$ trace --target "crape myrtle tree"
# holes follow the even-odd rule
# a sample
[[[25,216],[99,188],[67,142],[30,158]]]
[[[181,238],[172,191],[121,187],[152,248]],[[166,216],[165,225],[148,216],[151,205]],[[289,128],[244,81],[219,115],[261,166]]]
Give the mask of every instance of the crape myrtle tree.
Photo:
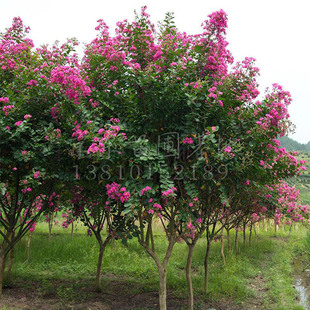
[[[101,291],[101,279],[102,261],[105,250],[111,239],[121,239],[125,242],[130,236],[131,228],[134,223],[134,218],[125,212],[125,203],[129,201],[131,196],[124,185],[120,184],[122,177],[119,171],[119,167],[124,159],[123,149],[127,142],[127,136],[122,130],[118,119],[112,118],[104,124],[105,116],[97,113],[93,114],[91,110],[85,110],[79,115],[80,123],[78,120],[73,131],[73,136],[77,141],[75,148],[74,165],[76,174],[75,181],[69,183],[66,187],[68,191],[66,199],[69,203],[68,207],[71,212],[71,219],[76,218],[80,219],[88,229],[88,233],[94,235],[97,240],[99,245],[99,249],[96,279],[96,288]],[[107,234],[103,234],[106,228]],[[83,112],[87,114],[82,116]]]
[[[24,26],[20,18],[14,18],[12,26],[1,34],[0,49],[1,53],[0,60],[0,102],[1,106],[0,115],[0,209],[1,239],[0,262],[0,295],[2,291],[4,269],[8,254],[19,240],[31,229],[42,213],[51,208],[62,189],[62,181],[72,179],[71,154],[72,147],[71,142],[72,126],[70,121],[77,111],[81,98],[88,95],[90,90],[79,74],[77,58],[71,54],[74,48],[74,42],[65,44],[60,47],[54,46],[49,49],[45,47],[34,50],[32,41],[26,35],[29,29]]]
[[[98,35],[87,47],[84,60],[84,69],[93,92],[92,108],[99,113],[119,118],[126,128],[126,134],[131,142],[144,140],[141,150],[128,149],[121,170],[132,199],[125,204],[126,211],[137,218],[137,234],[139,242],[156,262],[160,280],[160,309],[166,309],[166,267],[176,241],[183,237],[192,251],[192,244],[206,230],[214,238],[217,223],[239,222],[240,210],[252,210],[251,202],[244,206],[241,201],[242,194],[235,195],[249,182],[255,183],[258,187],[276,183],[280,179],[295,175],[300,167],[293,155],[278,150],[276,137],[289,129],[287,106],[290,102],[290,95],[276,84],[261,102],[255,100],[258,94],[256,78],[258,72],[253,59],[248,58],[228,70],[233,61],[225,39],[227,17],[224,11],[214,12],[203,24],[203,33],[195,35],[189,35],[178,31],[174,24],[172,15],[168,13],[157,31],[151,22],[145,6],[132,24],[126,20],[117,23],[116,35],[110,35],[108,26],[99,19]],[[156,214],[159,218],[167,237],[168,245],[162,261],[158,255],[152,237],[152,223]],[[207,195],[218,197],[211,201]],[[233,207],[228,207],[233,200]],[[191,259],[189,254],[188,267]],[[135,175],[130,174],[135,169]]]
[[[6,256],[43,212],[49,210],[60,192],[64,193],[62,200],[69,200],[74,216],[79,216],[96,237],[100,245],[97,273],[97,286],[100,287],[101,261],[106,244],[114,237],[126,239],[134,235],[157,264],[160,282],[159,298],[160,309],[166,309],[166,287],[167,265],[176,242],[183,237],[189,249],[186,272],[190,298],[189,307],[193,309],[193,293],[190,276],[192,254],[198,238],[206,231],[210,241],[226,226],[238,225],[241,217],[247,217],[255,211],[256,201],[251,200],[251,189],[261,192],[280,183],[282,179],[293,176],[303,169],[292,154],[280,148],[276,138],[289,130],[287,107],[291,96],[276,83],[262,101],[254,101],[258,94],[256,76],[258,72],[251,57],[229,69],[233,62],[225,37],[227,17],[224,11],[214,12],[203,24],[203,33],[195,35],[180,33],[175,26],[172,14],[167,14],[157,31],[151,22],[144,6],[134,22],[117,22],[116,35],[112,36],[102,19],[97,27],[98,36],[87,46],[82,66],[73,53],[75,41],[60,46],[43,47],[34,51],[32,41],[26,38],[27,30],[19,19],[15,19],[12,27],[1,36],[0,80],[3,86],[0,91],[1,164],[1,215],[0,219],[2,240],[0,260],[0,281],[2,285]],[[164,229],[168,243],[163,259],[159,254],[154,241],[152,225],[157,216]],[[102,230],[105,223],[108,228],[107,238],[103,241]],[[38,211],[36,202],[37,198],[42,200]],[[207,244],[206,256],[211,251]]]
[[[203,146],[213,139],[211,132],[216,131],[216,127],[210,125],[220,122],[214,118],[221,107],[221,101],[216,99],[214,84],[219,78],[221,71],[227,70],[227,65],[231,60],[230,54],[225,50],[226,43],[219,34],[220,30],[213,25],[214,21],[206,22],[205,31],[202,35],[192,36],[178,32],[173,23],[172,17],[168,14],[157,34],[149,19],[144,7],[141,16],[137,16],[136,21],[132,23],[125,21],[117,24],[117,36],[111,37],[106,26],[101,20],[98,27],[99,35],[87,48],[85,59],[85,71],[87,72],[90,84],[95,90],[93,95],[96,101],[93,105],[96,110],[112,112],[114,117],[119,117],[127,126],[127,134],[130,140],[144,136],[147,144],[144,152],[135,156],[135,164],[145,161],[141,169],[141,175],[146,176],[146,169],[150,169],[151,177],[138,189],[137,181],[129,183],[130,192],[143,193],[148,187],[156,193],[146,201],[151,205],[151,209],[145,202],[127,207],[138,207],[136,214],[140,224],[138,237],[140,242],[156,262],[160,278],[160,309],[166,309],[166,267],[175,243],[179,238],[177,227],[183,214],[183,207],[188,205],[192,193],[190,187],[191,181],[180,178],[180,173],[192,176],[189,159],[185,172],[178,170],[182,168],[176,160],[180,143],[186,153],[186,146],[193,144],[193,139],[203,137]],[[155,210],[159,211],[168,239],[168,246],[164,258],[161,262],[156,253],[148,247],[149,235],[151,231],[151,215]],[[165,148],[165,135],[173,132],[176,136],[172,149]],[[205,61],[207,50],[213,62]],[[189,150],[184,156],[189,157],[194,150]],[[148,222],[145,237],[144,235],[144,225]],[[146,162],[155,164],[146,168]],[[195,160],[200,156],[195,155]],[[202,162],[206,162],[205,156]]]

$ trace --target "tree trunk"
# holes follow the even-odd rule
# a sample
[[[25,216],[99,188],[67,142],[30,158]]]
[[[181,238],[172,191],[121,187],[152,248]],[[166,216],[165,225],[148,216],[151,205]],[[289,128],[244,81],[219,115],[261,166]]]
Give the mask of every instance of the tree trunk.
[[[151,227],[151,243],[152,251],[155,252],[155,248],[154,237],[152,229],[152,225]]]
[[[246,225],[247,224],[243,223],[243,242],[244,246],[246,242]]]
[[[167,308],[166,299],[167,301],[167,294],[166,281],[166,277],[167,275],[166,266],[161,265],[163,266],[158,266],[160,287],[159,292],[159,304],[160,310],[166,310]]]
[[[109,242],[111,238],[111,235],[108,235],[105,240],[106,241],[102,242],[102,239],[100,234],[96,236],[96,237],[99,243],[99,253],[97,265],[96,282],[96,288],[98,291],[102,291],[101,284],[101,279],[102,271],[101,273],[102,265],[103,255],[106,247]]]
[[[252,234],[252,230],[253,226],[251,222],[250,226],[249,239],[249,244],[251,244]]]
[[[6,277],[7,282],[11,281],[10,280],[12,267],[13,263],[14,253],[14,248],[13,246],[9,253],[9,258]],[[15,235],[15,231],[13,231],[11,235],[11,242],[12,240],[13,239]]]
[[[27,263],[29,263],[30,257],[30,247],[32,236],[32,232],[33,231],[29,232],[29,234],[27,242]]]
[[[6,242],[4,240],[1,247],[0,256],[0,299],[2,299],[2,292],[4,276],[5,262],[5,246]]]
[[[186,268],[186,280],[187,280],[189,296],[188,307],[189,310],[194,310],[194,298],[192,282],[191,273],[192,258],[195,244],[188,244],[188,254]]]
[[[71,226],[71,239],[73,240],[74,226],[74,222],[72,219]]]
[[[208,291],[209,272],[209,260],[210,254],[211,240],[208,239],[207,241],[207,245],[205,258],[204,263],[204,294],[206,297],[206,295]]]
[[[274,224],[275,234],[275,238],[277,235],[277,225],[275,220]]]
[[[238,251],[238,230],[236,230],[235,235],[235,252],[237,255]]]
[[[159,302],[160,310],[166,310],[167,308],[166,301],[167,297],[167,293],[166,280],[167,272],[166,267],[171,256],[175,242],[175,231],[171,229],[171,233],[168,238],[169,242],[168,246],[166,250],[165,256],[162,263],[156,253],[150,249],[144,237],[143,232],[141,235],[141,239],[139,239],[139,243],[143,246],[147,253],[152,257],[156,264],[158,269],[159,277]]]
[[[290,236],[292,228],[292,222],[289,229],[289,236]]]
[[[104,250],[104,247],[101,239],[99,242],[99,253],[97,265],[96,282],[96,288],[99,292],[100,291],[102,290],[101,285],[101,274],[102,262]]]
[[[48,226],[49,230],[48,241],[50,241],[52,230],[53,225],[54,213],[52,213],[51,216],[50,220],[49,218]]]
[[[224,247],[223,232],[221,235],[221,253],[223,261],[223,264],[225,267],[226,263],[224,251]]]
[[[230,236],[230,232],[229,228],[226,229],[227,235],[227,247],[229,253],[231,250]]]

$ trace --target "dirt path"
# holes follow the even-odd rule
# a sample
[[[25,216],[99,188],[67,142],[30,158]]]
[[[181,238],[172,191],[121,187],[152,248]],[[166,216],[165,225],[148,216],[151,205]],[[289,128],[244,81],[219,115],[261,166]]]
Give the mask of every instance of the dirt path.
[[[310,296],[310,269],[307,269],[308,264],[308,260],[307,256],[304,252],[303,254],[295,258],[294,262],[293,263],[295,283],[295,288],[298,294],[298,298],[299,304],[305,308],[306,310],[310,310],[310,302],[309,304]]]

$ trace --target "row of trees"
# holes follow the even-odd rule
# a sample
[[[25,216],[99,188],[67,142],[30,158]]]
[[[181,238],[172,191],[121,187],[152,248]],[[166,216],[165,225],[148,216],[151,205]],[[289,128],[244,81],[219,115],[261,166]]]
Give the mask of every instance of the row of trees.
[[[291,153],[280,147],[277,137],[289,131],[290,123],[287,108],[291,101],[290,94],[275,83],[262,100],[258,101],[257,76],[259,71],[251,57],[235,64],[226,40],[227,16],[224,11],[212,13],[204,23],[202,33],[194,36],[179,32],[174,23],[172,14],[168,14],[156,30],[144,6],[133,22],[119,21],[114,35],[110,35],[107,24],[99,20],[97,37],[85,47],[83,59],[79,59],[74,49],[77,41],[71,40],[61,46],[45,46],[35,49],[20,18],[15,18],[12,26],[1,35],[0,52],[0,100],[2,107],[0,114],[0,191],[0,219],[2,240],[0,255],[0,288],[2,288],[6,260],[16,244],[43,214],[50,217],[53,211],[63,208],[70,211],[69,223],[78,217],[91,231],[99,243],[97,286],[101,288],[101,264],[105,249],[110,240],[136,237],[139,243],[154,260],[159,272],[159,309],[166,309],[166,268],[176,242],[183,238],[188,247],[186,274],[189,290],[189,307],[193,310],[193,290],[191,280],[191,260],[196,243],[204,233],[207,237],[205,268],[205,292],[208,284],[208,260],[211,242],[225,229],[240,228],[261,218],[274,218],[277,222],[284,216],[291,221],[308,221],[308,207],[299,205],[297,191],[282,180],[296,175],[304,168]],[[153,235],[153,221],[161,223],[167,239],[168,245],[163,257],[158,252]]]

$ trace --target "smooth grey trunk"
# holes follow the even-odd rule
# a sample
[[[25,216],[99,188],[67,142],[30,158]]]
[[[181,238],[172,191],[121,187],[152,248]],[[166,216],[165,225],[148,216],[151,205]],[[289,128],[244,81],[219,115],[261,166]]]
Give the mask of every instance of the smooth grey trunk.
[[[153,235],[152,228],[152,224],[153,223],[149,222],[147,228],[146,237],[145,242],[148,248],[150,248],[150,241],[151,243],[151,248],[154,253],[155,251],[154,237]]]
[[[151,250],[145,241],[141,238],[139,242],[144,248],[149,255],[153,258],[157,266],[159,275],[159,304],[160,310],[166,310],[167,308],[167,282],[166,284],[167,278],[167,272],[166,268],[169,260],[171,256],[172,252],[175,242],[173,237],[169,237],[169,244],[167,249],[165,255],[163,262],[161,262],[159,258],[154,251]]]
[[[166,278],[167,275],[166,266],[158,266],[159,278],[159,282],[160,286],[159,291],[159,304],[160,310],[166,310],[167,308],[166,299],[167,301],[167,297]]]
[[[223,265],[225,266],[226,265],[226,261],[224,251],[224,247],[223,232],[221,235],[221,253],[223,261]]]
[[[229,228],[226,229],[227,235],[227,247],[229,253],[231,250],[230,236],[230,232]]]
[[[236,230],[235,235],[235,252],[237,255],[238,251],[238,230]]]
[[[30,248],[32,236],[32,232],[29,232],[29,234],[27,242],[27,263],[29,263],[30,257]]]
[[[102,261],[104,252],[104,248],[103,245],[102,240],[100,240],[99,245],[99,253],[97,265],[96,282],[96,288],[99,292],[100,291],[102,290],[101,285],[101,277],[102,273],[101,271],[102,265]]]
[[[2,295],[3,283],[4,278],[5,262],[6,258],[5,257],[5,249],[6,243],[4,240],[1,247],[0,256],[0,299],[2,299]]]
[[[71,239],[73,239],[74,227],[74,221],[72,221],[71,224]]]
[[[102,264],[103,256],[105,249],[111,238],[111,235],[108,235],[103,243],[102,240],[101,235],[97,236],[96,235],[99,245],[99,253],[97,265],[96,280],[96,288],[98,291],[102,291],[101,282],[102,273],[101,268],[102,270]]]
[[[192,269],[191,271],[192,262],[192,258],[195,244],[188,244],[188,254],[186,268],[186,281],[187,279],[189,297],[188,304],[188,309],[190,310],[194,310],[194,297],[192,281],[191,275]]]
[[[12,247],[9,253],[9,258],[7,268],[6,279],[9,283],[10,280],[13,263],[14,253],[14,247]],[[15,235],[15,231],[14,230],[11,234],[11,241],[12,241]]]
[[[246,225],[244,222],[243,227],[243,244],[247,243],[246,242]]]
[[[155,246],[153,233],[151,233],[151,241],[152,251],[155,252]]]
[[[211,240],[207,239],[207,245],[205,258],[204,263],[204,293],[205,297],[208,291],[209,273],[209,260],[210,254]]]
[[[290,236],[292,229],[292,222],[289,229],[289,236]]]
[[[51,217],[48,223],[49,234],[48,235],[48,241],[50,241],[52,230],[53,225],[54,213],[53,214],[52,212]]]
[[[252,236],[252,230],[253,226],[251,222],[250,226],[249,239],[249,244],[251,244]]]
[[[277,235],[277,227],[276,220],[274,223],[275,235],[276,237]]]

